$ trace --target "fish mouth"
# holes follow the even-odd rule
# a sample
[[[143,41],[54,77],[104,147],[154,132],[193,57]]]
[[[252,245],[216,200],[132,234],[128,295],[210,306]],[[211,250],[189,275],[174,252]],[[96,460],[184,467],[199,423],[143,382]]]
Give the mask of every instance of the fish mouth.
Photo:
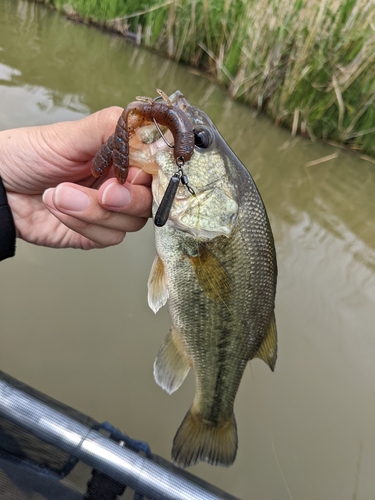
[[[157,164],[156,157],[157,153],[170,151],[174,146],[174,138],[171,130],[164,130],[161,137],[151,141],[142,136],[142,130],[148,127],[157,128],[153,124],[149,124],[139,126],[135,130],[135,134],[130,137],[129,142],[129,154],[132,165],[152,174],[156,174],[160,169]],[[169,97],[170,102],[173,106],[177,107],[185,113],[193,124],[202,123],[202,121],[197,119],[196,108],[191,106],[181,91],[177,90]]]
[[[158,139],[150,144],[150,151],[152,156],[154,156],[160,151],[169,151],[170,149],[170,145],[173,146],[174,144],[174,139],[172,134],[170,130],[167,130],[163,135],[163,136]],[[166,141],[168,141],[168,145]]]
[[[135,130],[135,134],[129,139],[129,154],[130,164],[135,167],[139,168],[145,172],[154,175],[158,173],[161,169],[157,162],[156,157],[157,153],[170,151],[170,147],[167,142],[173,146],[174,142],[172,133],[168,130],[164,133],[163,137],[160,137],[152,142],[145,142],[140,134],[142,127],[140,127]]]

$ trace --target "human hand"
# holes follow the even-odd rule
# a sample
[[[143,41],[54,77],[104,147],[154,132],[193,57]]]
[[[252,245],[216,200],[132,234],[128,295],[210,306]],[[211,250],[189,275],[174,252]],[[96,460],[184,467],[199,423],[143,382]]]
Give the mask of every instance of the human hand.
[[[7,192],[8,202],[12,211],[18,237],[35,244],[59,248],[68,247],[87,249],[104,247],[120,243],[128,231],[137,231],[144,226],[151,215],[152,194],[150,189],[151,177],[138,169],[130,168],[127,182],[121,186],[114,177],[112,171],[97,180],[91,174],[91,161],[105,140],[113,133],[122,108],[112,107],[100,111],[80,120],[43,126],[14,129],[0,132],[0,174]]]

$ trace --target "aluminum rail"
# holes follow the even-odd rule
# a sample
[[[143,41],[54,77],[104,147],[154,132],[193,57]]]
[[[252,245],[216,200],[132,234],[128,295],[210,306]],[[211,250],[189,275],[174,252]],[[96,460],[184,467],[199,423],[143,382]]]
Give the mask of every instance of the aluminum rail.
[[[35,397],[29,395],[0,377],[0,415],[22,428],[31,432],[47,443],[54,445],[119,482],[148,497],[157,500],[240,500],[183,470],[179,469],[160,457],[153,455],[152,459],[144,457],[95,431],[42,402]]]

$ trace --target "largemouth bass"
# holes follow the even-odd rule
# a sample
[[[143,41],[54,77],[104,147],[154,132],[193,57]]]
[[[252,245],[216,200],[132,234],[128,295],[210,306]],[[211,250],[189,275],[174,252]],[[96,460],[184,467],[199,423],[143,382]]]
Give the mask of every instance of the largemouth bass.
[[[186,467],[203,460],[214,465],[229,466],[234,462],[238,443],[235,417],[233,410],[234,401],[247,362],[255,357],[261,358],[274,370],[277,354],[277,336],[274,312],[277,269],[274,242],[267,214],[259,192],[250,174],[226,143],[208,116],[197,108],[190,105],[179,91],[169,98],[173,105],[183,110],[193,126],[195,137],[195,148],[191,158],[183,168],[194,194],[190,193],[183,184],[179,186],[170,211],[167,223],[162,227],[155,228],[156,254],[148,284],[148,302],[154,312],[168,302],[172,325],[157,355],[154,365],[154,376],[157,383],[170,394],[181,385],[190,369],[194,367],[196,382],[196,394],[192,405],[180,426],[173,441],[172,461],[179,466]],[[155,166],[152,187],[154,202],[154,216],[161,202],[170,179],[176,171],[176,163],[171,149],[162,146],[153,148],[149,161]],[[141,151],[144,143],[155,142],[161,135],[150,136],[146,129],[139,128],[137,148]],[[130,160],[137,155],[131,142]]]

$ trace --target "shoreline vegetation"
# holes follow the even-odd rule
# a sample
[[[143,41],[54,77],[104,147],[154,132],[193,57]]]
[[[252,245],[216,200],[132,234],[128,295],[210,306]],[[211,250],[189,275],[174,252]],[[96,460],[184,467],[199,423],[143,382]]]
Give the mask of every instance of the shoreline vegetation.
[[[134,0],[38,0],[55,8],[71,18],[117,32],[162,55],[207,72],[228,89],[230,96],[248,104],[271,117],[276,124],[289,128],[293,136],[299,134],[344,144],[367,155],[375,156],[375,3],[371,0]]]

